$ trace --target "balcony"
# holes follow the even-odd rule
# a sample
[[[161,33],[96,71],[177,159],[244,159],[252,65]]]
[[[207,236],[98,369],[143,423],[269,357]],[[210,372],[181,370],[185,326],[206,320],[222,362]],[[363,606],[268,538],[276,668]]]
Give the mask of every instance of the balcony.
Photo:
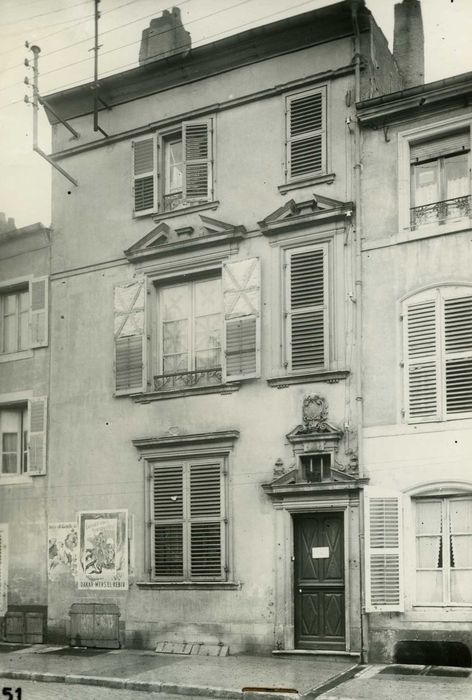
[[[410,222],[411,230],[415,230],[420,227],[434,223],[443,224],[454,219],[470,217],[471,213],[471,196],[468,195],[410,208]]]
[[[219,367],[192,371],[180,372],[154,376],[154,391],[160,392],[181,390],[198,386],[210,386],[222,384],[222,369]]]

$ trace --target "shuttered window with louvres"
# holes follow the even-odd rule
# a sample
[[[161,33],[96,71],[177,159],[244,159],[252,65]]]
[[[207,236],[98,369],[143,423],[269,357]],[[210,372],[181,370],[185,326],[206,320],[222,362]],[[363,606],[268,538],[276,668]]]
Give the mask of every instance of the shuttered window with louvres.
[[[152,479],[153,541],[154,576],[158,579],[181,580],[222,580],[226,577],[225,555],[225,543],[226,535],[224,461],[220,460],[208,462],[190,460],[179,463],[171,463],[154,466]]]
[[[406,321],[405,348],[406,417],[409,422],[444,420],[469,416],[472,411],[472,290],[468,288],[440,287],[419,294],[405,302],[406,308],[403,317]]]
[[[328,318],[326,247],[317,247],[298,250],[288,251],[287,315],[288,327],[288,342],[290,350],[290,366],[292,370],[304,370],[315,367],[323,367],[327,364]]]
[[[134,188],[134,209],[135,213],[142,213],[155,211],[156,206],[157,154],[156,138],[154,135],[133,141],[133,166]]]
[[[325,172],[326,168],[326,88],[316,90],[287,97],[287,179],[301,178]]]
[[[371,495],[366,491],[366,611],[388,611],[401,610],[403,606],[401,570],[401,506],[400,497],[396,495],[378,495],[372,490]]]
[[[184,122],[182,126],[184,153],[184,189],[183,196],[184,200],[205,201],[211,198],[211,121],[201,122]]]

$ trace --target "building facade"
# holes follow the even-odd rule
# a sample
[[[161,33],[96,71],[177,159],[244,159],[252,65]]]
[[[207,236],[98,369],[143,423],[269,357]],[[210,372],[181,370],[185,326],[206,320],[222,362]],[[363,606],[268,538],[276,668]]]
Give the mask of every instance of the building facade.
[[[96,117],[90,84],[48,96],[48,104],[79,133],[74,140],[51,113],[54,158],[79,184],[73,188],[56,172],[53,179],[53,233],[51,249],[51,410],[48,473],[50,542],[75,526],[80,548],[76,567],[51,567],[48,588],[48,639],[67,639],[71,604],[79,602],[112,603],[120,613],[120,643],[151,648],[169,642],[229,646],[232,652],[301,649],[359,652],[361,648],[360,493],[365,481],[358,459],[358,351],[356,307],[355,171],[359,169],[355,102],[401,88],[403,81],[384,38],[364,4],[343,2],[192,50],[176,9],[153,22],[142,42],[139,68],[100,80]]]
[[[472,474],[470,465],[472,393],[471,385],[472,319],[471,254],[470,109],[471,73],[365,101],[357,106],[363,134],[363,235],[364,323],[363,346],[364,382],[364,465],[370,481],[366,509],[376,527],[366,534],[366,559],[371,572],[366,593],[371,661],[414,658],[417,663],[438,649],[437,642],[453,644],[456,656],[469,664],[472,650]],[[369,206],[371,202],[382,200],[382,207]]]

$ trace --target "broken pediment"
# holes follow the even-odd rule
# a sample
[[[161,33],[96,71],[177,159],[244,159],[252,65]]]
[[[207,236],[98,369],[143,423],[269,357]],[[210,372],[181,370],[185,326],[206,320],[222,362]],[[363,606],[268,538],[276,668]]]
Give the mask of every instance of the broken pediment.
[[[181,252],[195,248],[205,247],[240,240],[246,232],[245,226],[235,226],[200,214],[198,225],[178,225],[173,229],[165,222],[161,222],[148,233],[134,244],[124,251],[125,256],[132,262]]]
[[[260,229],[264,234],[269,235],[294,227],[298,228],[323,222],[331,219],[348,218],[352,216],[353,206],[352,202],[346,203],[313,193],[312,199],[298,203],[292,199],[259,222]]]

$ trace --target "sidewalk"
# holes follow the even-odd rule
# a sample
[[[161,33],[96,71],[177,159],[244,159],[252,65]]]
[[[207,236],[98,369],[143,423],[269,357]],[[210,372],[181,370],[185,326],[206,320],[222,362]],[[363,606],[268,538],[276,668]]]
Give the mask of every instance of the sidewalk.
[[[316,689],[320,691],[328,688],[338,677],[342,678],[357,666],[354,659],[342,657],[304,656],[267,657],[242,655],[238,656],[215,657],[162,654],[152,652],[123,649],[110,651],[39,645],[24,647],[0,643],[0,677],[17,679],[93,685],[125,689],[232,699],[250,698],[252,694],[242,689],[268,689],[263,700],[282,700],[288,697],[294,699]]]

